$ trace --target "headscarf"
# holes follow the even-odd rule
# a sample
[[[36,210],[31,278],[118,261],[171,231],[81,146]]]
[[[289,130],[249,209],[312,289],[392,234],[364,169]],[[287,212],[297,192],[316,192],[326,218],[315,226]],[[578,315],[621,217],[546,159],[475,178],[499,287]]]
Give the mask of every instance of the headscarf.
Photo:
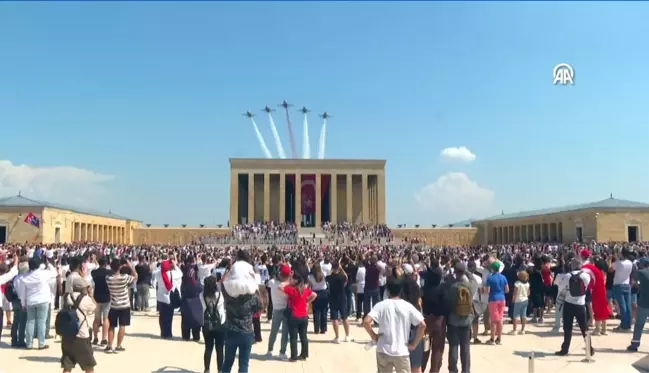
[[[172,263],[170,260],[166,260],[161,263],[161,276],[163,280],[163,282],[167,291],[171,291],[173,287],[173,284],[169,275],[170,270],[171,272]]]

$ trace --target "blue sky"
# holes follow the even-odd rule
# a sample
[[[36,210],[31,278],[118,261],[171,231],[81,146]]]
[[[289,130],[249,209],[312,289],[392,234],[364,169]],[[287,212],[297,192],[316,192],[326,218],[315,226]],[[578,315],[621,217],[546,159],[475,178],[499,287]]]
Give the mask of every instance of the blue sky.
[[[34,198],[109,210],[154,224],[214,224],[227,222],[229,205],[228,157],[263,157],[251,125],[240,113],[287,101],[336,115],[328,124],[327,158],[387,158],[388,223],[440,224],[498,213],[600,200],[612,193],[619,198],[649,202],[649,114],[649,51],[646,47],[649,11],[648,3],[387,3],[208,3],[87,3],[67,3],[0,3],[0,128],[0,195],[13,195],[18,190]],[[574,86],[552,86],[552,68],[563,61],[572,65],[577,73]],[[465,146],[477,157],[471,162],[443,159],[442,149]],[[313,114],[310,119],[311,149],[316,149],[321,120]],[[258,123],[271,150],[276,154],[266,117],[258,116]],[[285,120],[275,115],[285,149],[289,149]],[[296,138],[301,141],[301,119],[295,114]]]

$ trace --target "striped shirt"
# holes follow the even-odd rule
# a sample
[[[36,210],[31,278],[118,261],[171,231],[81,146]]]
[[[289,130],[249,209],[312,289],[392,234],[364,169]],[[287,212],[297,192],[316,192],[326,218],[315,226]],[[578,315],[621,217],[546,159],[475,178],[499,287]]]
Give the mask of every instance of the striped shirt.
[[[130,275],[122,274],[115,274],[117,275],[107,276],[106,279],[110,295],[110,309],[130,309],[129,285],[133,283],[134,277]]]

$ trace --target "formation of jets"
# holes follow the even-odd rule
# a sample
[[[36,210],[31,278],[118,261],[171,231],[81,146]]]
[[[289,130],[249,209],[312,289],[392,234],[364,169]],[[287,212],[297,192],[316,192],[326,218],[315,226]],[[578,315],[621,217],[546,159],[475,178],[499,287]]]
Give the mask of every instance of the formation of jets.
[[[285,100],[280,104],[277,106],[282,108],[287,109],[293,105],[288,103]],[[262,110],[263,112],[270,113],[276,110],[270,108],[269,106],[265,106]],[[304,106],[302,108],[298,110],[300,112],[304,114],[311,112],[311,110],[310,110]],[[244,112],[242,115],[247,117],[250,118],[254,117],[255,115],[249,111]],[[326,119],[332,117],[332,116],[327,113],[327,112],[323,112],[325,113],[319,115],[321,118]]]

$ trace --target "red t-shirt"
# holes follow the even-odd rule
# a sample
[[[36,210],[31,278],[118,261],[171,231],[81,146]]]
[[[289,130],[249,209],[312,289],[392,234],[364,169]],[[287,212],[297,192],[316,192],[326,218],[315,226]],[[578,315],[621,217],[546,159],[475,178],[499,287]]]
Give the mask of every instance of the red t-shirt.
[[[551,286],[552,284],[552,278],[551,271],[549,268],[545,267],[543,267],[541,271],[542,279],[545,286]]]
[[[310,288],[305,288],[301,294],[298,289],[292,286],[285,286],[284,291],[288,297],[288,307],[291,307],[292,311],[292,316],[296,318],[303,318],[308,317],[308,311],[307,300],[313,292]]]

